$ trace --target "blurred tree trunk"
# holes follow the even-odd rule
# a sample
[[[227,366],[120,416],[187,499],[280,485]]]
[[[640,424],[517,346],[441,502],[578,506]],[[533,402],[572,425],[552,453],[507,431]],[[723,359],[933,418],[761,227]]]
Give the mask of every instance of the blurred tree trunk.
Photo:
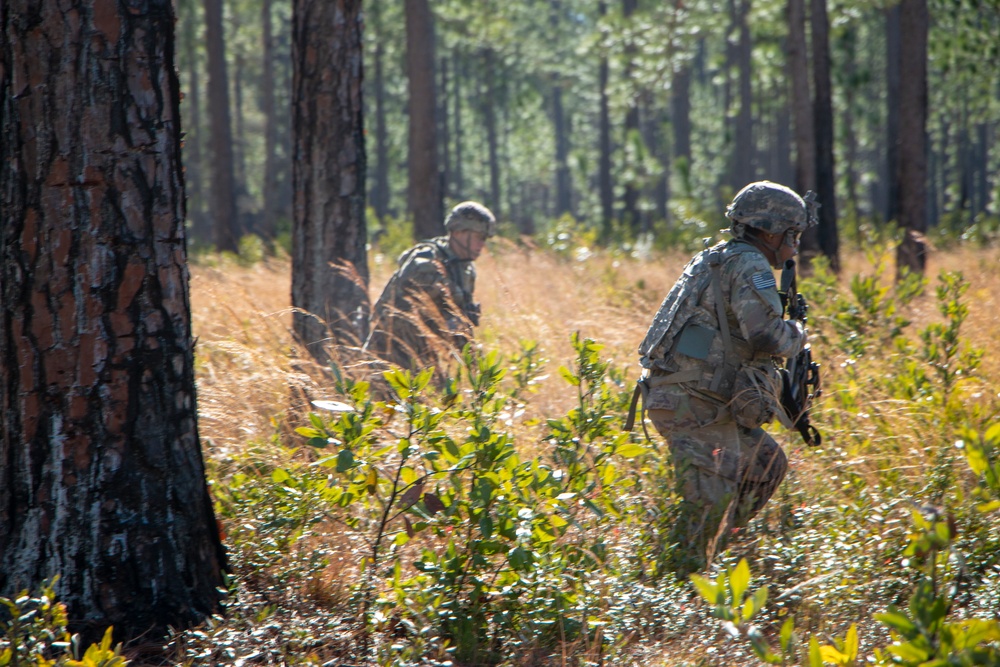
[[[804,0],[789,0],[787,7],[789,27],[788,50],[787,58],[790,76],[796,159],[795,166],[795,189],[801,194],[816,189],[816,181],[815,134],[813,122],[813,107],[809,81],[809,73]],[[818,242],[814,249],[818,249]]]
[[[660,172],[654,175],[651,190],[656,221],[666,221],[668,216],[669,184],[669,154],[663,136],[662,129],[666,121],[666,111],[654,103],[650,92],[647,88],[643,94],[642,100],[643,118],[643,132],[644,142],[660,167]],[[647,232],[652,230],[653,220],[649,220],[647,215],[642,231]]]
[[[624,84],[627,91],[626,111],[624,121],[624,131],[622,169],[624,184],[622,204],[622,223],[636,235],[641,229],[639,206],[640,191],[635,179],[639,172],[639,165],[633,163],[639,156],[639,151],[635,150],[636,144],[642,141],[640,130],[640,115],[637,92],[637,86],[633,81],[634,60],[638,51],[629,36],[625,48]],[[637,8],[637,0],[623,0],[622,6],[626,32],[633,29],[631,19]]]
[[[197,46],[199,42],[197,31],[195,0],[186,0],[181,3],[181,9],[188,14],[181,23],[184,27],[183,44],[187,68],[187,86],[184,92],[184,102],[189,114],[190,121],[185,129],[183,148],[185,171],[185,179],[188,201],[188,216],[191,221],[191,238],[201,244],[212,244],[212,230],[205,208],[206,188],[204,187],[205,173],[202,148],[202,136],[199,63]]]
[[[735,121],[735,144],[734,189],[738,189],[755,180],[753,157],[754,153],[753,120],[752,107],[753,103],[752,80],[752,45],[748,19],[751,7],[751,0],[743,0],[734,5],[734,17],[739,35],[736,56],[738,71],[739,111]]]
[[[206,483],[198,429],[186,251],[179,92],[174,61],[174,19],[171,1],[145,0],[91,6],[46,0],[5,0],[0,10],[3,38],[0,44],[0,280],[3,306],[0,333],[0,595],[11,597],[58,574],[57,595],[68,607],[71,630],[81,632],[85,646],[113,624],[116,641],[158,638],[218,612],[225,559]]]
[[[211,209],[215,243],[218,250],[237,252],[239,238],[241,234],[236,207],[236,189],[234,171],[233,140],[231,126],[229,93],[222,14],[222,0],[204,0],[209,78],[208,98],[211,129],[212,161],[211,196]]]
[[[262,198],[263,199],[261,232],[265,238],[274,239],[277,233],[277,121],[275,107],[274,42],[272,8],[272,0],[262,0],[261,18],[262,26],[262,51],[261,105],[265,126],[265,159]]]
[[[362,31],[361,0],[294,0],[293,11],[293,181],[294,185],[292,275],[293,324],[296,335],[319,361],[327,359],[322,342],[329,336],[335,344],[357,345],[366,339],[368,319],[365,201],[365,154],[362,112]]]
[[[467,199],[464,194],[463,163],[463,138],[461,84],[465,74],[465,61],[461,57],[461,50],[457,47],[453,55],[454,63],[453,69],[455,78],[454,93],[455,154],[455,166],[454,185],[457,198],[462,199]]]
[[[438,98],[440,102],[437,108],[437,115],[439,119],[440,131],[440,140],[442,161],[441,170],[441,190],[444,197],[448,196],[451,173],[450,127],[448,102],[449,96],[449,65],[447,56],[442,56],[440,60],[440,94]]]
[[[812,0],[810,16],[812,29],[812,49],[815,92],[814,107],[814,125],[816,137],[816,172],[818,201],[820,202],[818,236],[820,250],[828,259],[833,270],[839,271],[839,242],[837,226],[834,157],[834,136],[829,47],[829,23],[826,0]]]
[[[905,269],[921,273],[925,271],[927,251],[924,236],[927,229],[926,209],[927,201],[926,123],[927,119],[927,44],[929,19],[926,0],[902,0],[900,5],[900,68],[899,111],[899,160],[897,172],[897,204],[900,226],[905,230],[904,237],[897,250],[897,271],[900,276]]]
[[[435,85],[435,54],[433,16],[428,0],[405,0],[407,54],[406,58],[409,87],[408,194],[410,210],[414,220],[414,237],[419,240],[443,234],[443,206],[440,184],[437,149]]]
[[[386,120],[386,87],[384,73],[384,56],[382,10],[382,0],[371,0],[370,5],[371,24],[374,32],[375,43],[373,68],[374,72],[375,122],[376,161],[375,172],[375,186],[373,190],[373,204],[376,215],[383,224],[389,209],[389,191],[388,138]]]
[[[885,10],[886,32],[885,76],[886,82],[886,98],[887,102],[885,134],[886,156],[884,171],[882,177],[886,194],[884,213],[886,222],[897,221],[899,213],[898,204],[898,181],[900,138],[900,104],[899,100],[900,88],[900,6],[897,2]]]
[[[857,65],[856,52],[858,47],[856,27],[846,27],[841,34],[841,39],[843,58],[843,80],[842,91],[843,99],[842,120],[845,163],[842,169],[846,191],[846,204],[848,213],[856,219],[858,215],[858,195],[857,191],[858,175],[858,140],[855,124],[855,118],[857,91]]]
[[[563,82],[561,72],[557,72],[552,75],[552,107],[556,170],[555,177],[556,194],[555,203],[555,216],[559,217],[565,214],[572,214],[572,188],[571,175],[568,163],[570,144],[567,119],[563,103]],[[550,0],[550,26],[552,30],[553,42],[558,38],[560,31],[562,7],[559,0]]]
[[[483,113],[487,142],[490,189],[490,201],[488,205],[498,218],[501,214],[501,194],[498,137],[496,114],[496,106],[497,102],[495,74],[495,55],[492,48],[485,47],[482,54],[483,78],[483,89],[480,102]]]
[[[691,81],[691,67],[689,63],[684,63],[674,74],[672,85],[671,100],[671,110],[673,133],[673,167],[680,177],[681,185],[684,197],[692,197],[691,168],[691,139],[692,127],[690,115],[691,109],[690,95]]]
[[[608,57],[604,50],[605,46],[600,44],[601,52],[599,63],[598,80],[599,108],[599,149],[598,176],[599,194],[601,206],[601,224],[602,236],[605,240],[610,239],[614,215],[613,206],[614,197],[611,176],[611,131],[608,87],[609,81],[609,66]],[[600,0],[598,4],[599,16],[603,19],[607,12],[607,6],[605,0]]]

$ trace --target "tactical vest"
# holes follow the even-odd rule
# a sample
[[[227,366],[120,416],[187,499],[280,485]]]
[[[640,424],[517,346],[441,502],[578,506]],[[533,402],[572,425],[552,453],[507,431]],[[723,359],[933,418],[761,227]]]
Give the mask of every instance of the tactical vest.
[[[452,297],[456,304],[476,326],[479,322],[479,304],[473,301],[476,274],[474,264],[470,261],[460,259],[453,254],[448,247],[448,237],[437,237],[429,240],[420,242],[400,255],[397,261],[400,268],[393,277],[393,281],[398,276],[403,274],[406,266],[414,257],[423,252],[430,251],[436,260],[444,266],[451,284]]]
[[[698,254],[688,263],[682,274],[660,306],[646,335],[639,347],[640,363],[644,368],[671,372],[701,365],[706,372],[702,388],[717,393],[726,394],[731,386],[732,378],[740,365],[755,358],[746,341],[738,336],[731,325],[730,310],[724,300],[720,276],[723,265],[739,254],[758,251],[749,244],[729,241],[720,243]],[[717,335],[720,339],[724,358],[713,364],[708,361],[710,347]],[[710,288],[714,290],[715,308],[702,304],[705,291]]]

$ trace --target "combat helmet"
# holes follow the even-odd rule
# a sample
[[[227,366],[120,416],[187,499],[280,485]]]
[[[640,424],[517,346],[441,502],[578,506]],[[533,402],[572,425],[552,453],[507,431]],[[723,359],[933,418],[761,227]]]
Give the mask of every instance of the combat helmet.
[[[450,211],[444,223],[444,227],[449,233],[464,230],[471,230],[483,233],[487,238],[495,235],[496,223],[495,217],[489,209],[481,204],[471,201],[467,201],[458,204]]]
[[[792,190],[782,185],[766,181],[760,181],[748,184],[738,192],[726,210],[726,217],[734,223],[731,230],[735,233],[744,226],[755,228],[768,233],[780,234],[790,229],[802,231],[815,223],[813,194],[806,195],[809,203]]]

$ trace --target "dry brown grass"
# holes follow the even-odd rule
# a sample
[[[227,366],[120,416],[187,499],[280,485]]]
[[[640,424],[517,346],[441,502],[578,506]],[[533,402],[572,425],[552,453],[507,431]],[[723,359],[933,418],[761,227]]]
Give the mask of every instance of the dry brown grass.
[[[548,362],[548,375],[530,405],[537,415],[563,415],[575,399],[554,369],[572,363],[571,332],[577,332],[605,344],[605,355],[635,378],[635,349],[656,309],[686,261],[688,255],[673,253],[644,260],[598,252],[582,262],[516,246],[501,239],[478,262],[477,295],[483,306],[482,326],[478,332],[483,346],[507,353],[517,352],[519,339],[537,340]],[[294,342],[291,334],[290,263],[287,259],[274,259],[247,268],[220,260],[192,268],[191,291],[194,333],[197,337],[197,365],[201,433],[208,446],[223,455],[251,440],[266,438],[274,431],[273,418],[308,411],[308,400],[324,397],[329,391],[329,381]],[[1000,358],[991,352],[1000,346],[1000,250],[964,248],[932,255],[928,271],[932,286],[939,271],[961,270],[972,284],[967,296],[971,311],[964,332],[972,343],[988,350],[982,366],[984,377],[1000,376]],[[913,305],[913,329],[939,319],[932,289]],[[370,292],[373,302],[394,268],[392,260],[372,255]],[[855,273],[871,273],[871,266],[862,251],[844,253],[842,285]],[[834,373],[843,359],[823,358],[826,373]]]

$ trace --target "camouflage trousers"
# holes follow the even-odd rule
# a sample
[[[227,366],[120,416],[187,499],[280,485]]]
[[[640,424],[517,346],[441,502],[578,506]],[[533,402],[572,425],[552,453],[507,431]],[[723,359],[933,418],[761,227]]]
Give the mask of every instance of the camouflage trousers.
[[[787,470],[787,458],[777,442],[761,428],[746,428],[734,423],[725,406],[687,394],[682,388],[676,386],[653,390],[647,405],[650,420],[669,445],[676,477],[677,491],[682,498],[676,520],[671,529],[670,540],[674,545],[673,568],[680,577],[705,568],[724,547],[732,529],[744,526],[762,509],[780,484]]]

